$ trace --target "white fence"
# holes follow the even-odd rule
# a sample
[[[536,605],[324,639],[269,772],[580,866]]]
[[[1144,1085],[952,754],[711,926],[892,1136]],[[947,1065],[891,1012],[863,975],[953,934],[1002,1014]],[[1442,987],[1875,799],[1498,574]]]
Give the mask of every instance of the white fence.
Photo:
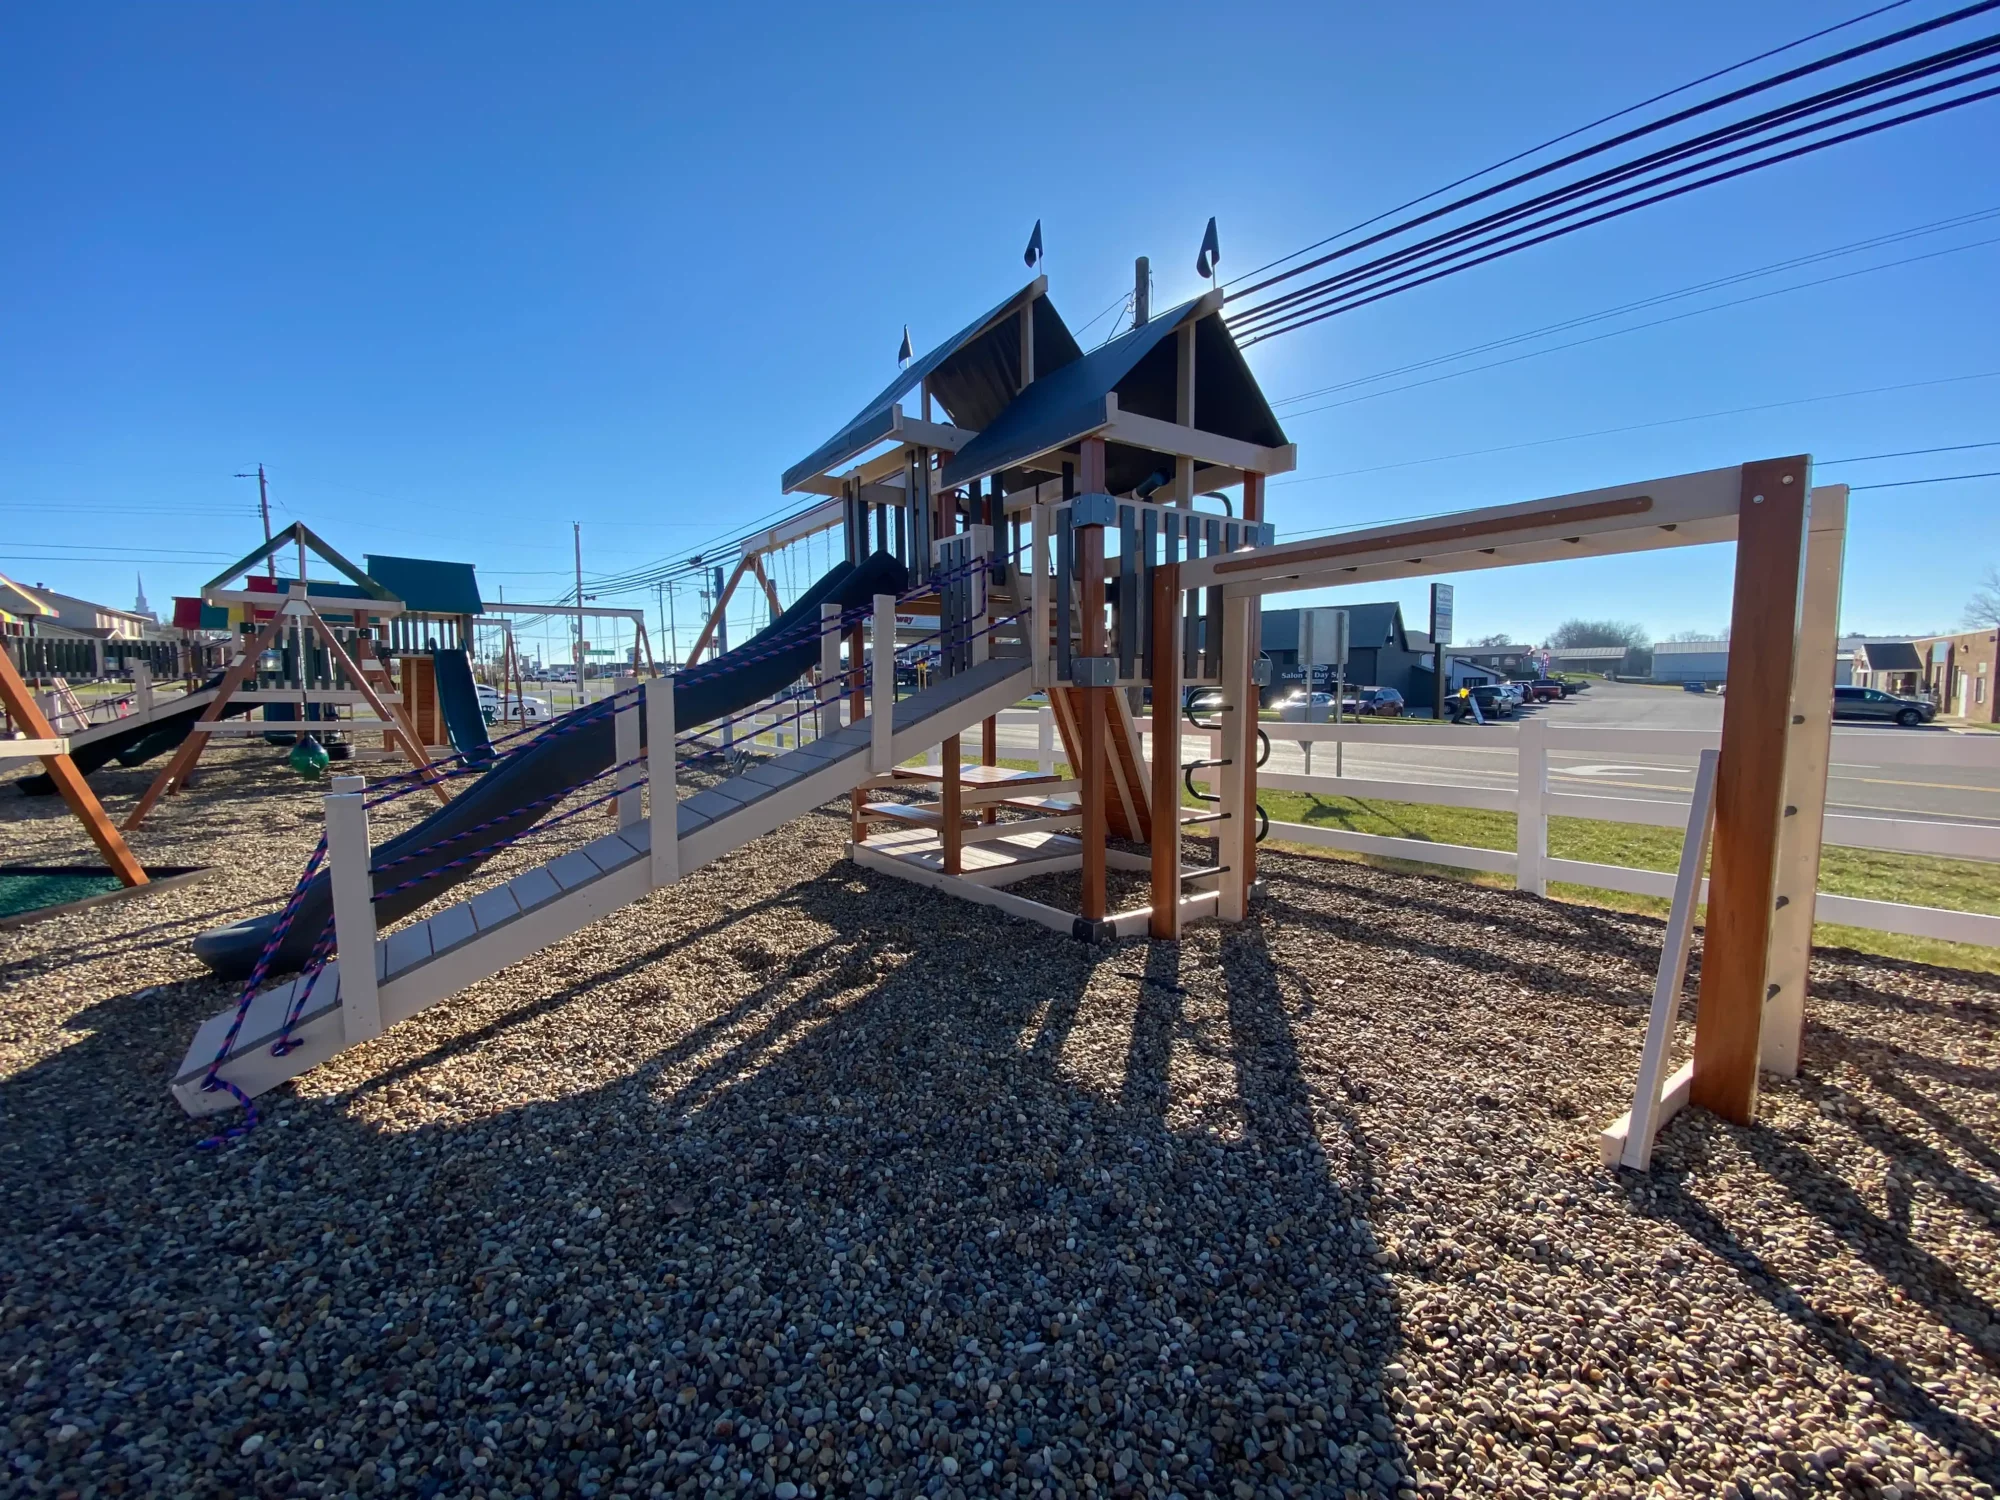
[[[1519,853],[1273,821],[1270,837],[1305,844],[1514,876],[1518,888],[1543,895],[1551,879],[1658,897],[1672,897],[1675,876],[1665,872],[1549,857],[1546,820],[1556,816],[1684,829],[1686,802],[1554,790],[1548,782],[1551,752],[1672,757],[1692,771],[1701,750],[1718,747],[1719,734],[1694,731],[1567,727],[1536,718],[1517,724],[1458,730],[1433,725],[1269,723],[1263,726],[1274,743],[1514,749],[1517,776],[1513,786],[1481,786],[1261,770],[1259,788],[1514,813]],[[1902,853],[2000,861],[2000,827],[1910,817],[1827,814],[1824,843]],[[1885,730],[1858,732],[1834,730],[1831,759],[1894,768],[2000,770],[2000,737]],[[1815,919],[1892,933],[2000,947],[2000,916],[1821,893],[1817,897]]]

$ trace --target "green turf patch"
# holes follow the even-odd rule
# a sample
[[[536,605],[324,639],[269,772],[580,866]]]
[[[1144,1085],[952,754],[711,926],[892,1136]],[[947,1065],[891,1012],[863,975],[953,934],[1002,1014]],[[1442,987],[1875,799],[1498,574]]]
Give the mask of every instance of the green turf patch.
[[[0,871],[0,919],[24,915],[36,911],[121,890],[121,881],[111,872],[85,873],[23,873]]]

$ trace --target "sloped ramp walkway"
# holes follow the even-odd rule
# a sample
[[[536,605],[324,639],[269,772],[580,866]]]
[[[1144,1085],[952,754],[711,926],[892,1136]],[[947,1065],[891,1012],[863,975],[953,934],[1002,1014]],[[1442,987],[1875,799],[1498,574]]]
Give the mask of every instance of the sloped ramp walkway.
[[[643,822],[605,836],[377,940],[373,951],[382,1024],[385,1029],[534,954],[651,891],[651,828]],[[678,802],[679,868],[684,876],[871,779],[872,722],[865,718]],[[318,976],[290,1035],[296,1046],[282,1055],[272,1054],[303,976],[256,994],[217,1075],[253,1098],[348,1048],[340,999],[340,959],[334,959]],[[1018,700],[1031,688],[1031,667],[1020,658],[993,658],[901,702],[895,708],[890,749],[897,762],[918,754]],[[237,1011],[233,1006],[203,1023],[171,1085],[175,1098],[193,1116],[221,1112],[237,1103],[229,1090],[203,1088]]]

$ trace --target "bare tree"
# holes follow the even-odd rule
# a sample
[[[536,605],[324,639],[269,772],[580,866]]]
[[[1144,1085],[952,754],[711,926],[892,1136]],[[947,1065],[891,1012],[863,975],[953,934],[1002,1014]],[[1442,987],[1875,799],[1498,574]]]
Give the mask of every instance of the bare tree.
[[[1971,628],[2000,628],[2000,566],[1989,566],[1967,604],[1964,614],[1964,623]]]
[[[1651,643],[1644,628],[1636,624],[1611,620],[1591,620],[1572,618],[1559,624],[1551,634],[1550,645],[1557,648],[1574,648],[1616,646],[1643,649]]]
[[[1483,636],[1471,643],[1476,648],[1496,648],[1512,646],[1518,644],[1504,631]]]

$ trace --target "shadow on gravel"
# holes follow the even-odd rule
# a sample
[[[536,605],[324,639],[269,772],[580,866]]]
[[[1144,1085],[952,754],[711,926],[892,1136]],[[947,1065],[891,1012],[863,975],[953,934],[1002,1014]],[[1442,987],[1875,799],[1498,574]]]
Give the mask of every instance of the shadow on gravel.
[[[788,1481],[842,1494],[880,1477],[892,1495],[1094,1488],[1112,1496],[1390,1494],[1411,1479],[1384,1381],[1399,1332],[1367,1222],[1375,1170],[1359,1120],[1312,1097],[1277,970],[1254,927],[1231,935],[1197,975],[1174,944],[1091,949],[845,868],[685,934],[389,1069],[340,1099],[267,1098],[265,1124],[231,1147],[206,1154],[159,1086],[184,1045],[189,996],[138,993],[79,1017],[77,1042],[1,1082],[0,1393],[16,1416],[7,1461],[53,1493],[83,1477],[136,1492],[491,1494],[671,1493],[714,1476],[763,1494]],[[355,1113],[449,1091],[468,1053],[593,991],[632,983],[656,956],[728,925],[739,972],[712,1017],[684,1036],[632,1030],[632,1068],[604,1086],[562,1095],[560,1054],[519,1061],[530,1103],[384,1130]],[[1221,1017],[1245,1131],[1239,1139],[1170,1127],[1168,1078],[1196,990]],[[1088,1090],[1065,1076],[1061,1046],[1082,1009],[1103,1005],[1107,964],[1122,974],[1143,954],[1121,1095]],[[839,937],[786,950],[783,924],[800,915]],[[643,998],[592,1012],[610,1045]],[[1323,1119],[1343,1132],[1332,1153],[1318,1137]]]
[[[1848,1372],[1873,1384],[1892,1418],[1920,1429],[1989,1484],[2000,1485],[2000,1434],[1940,1404],[1898,1361],[1873,1349],[1842,1321],[1816,1308],[1782,1275],[1741,1242],[1723,1220],[1685,1189],[1684,1183],[1662,1169],[1652,1177],[1653,1198],[1634,1202],[1634,1213],[1674,1224],[1732,1268],[1744,1285],[1809,1336]],[[1779,1146],[1772,1180],[1811,1209],[1814,1189],[1848,1200],[1845,1212],[1866,1216],[1870,1231],[1860,1235],[1830,1216],[1826,1222],[1875,1268],[1904,1289],[1914,1293],[1923,1282],[1901,1263],[1904,1256],[1940,1269],[1952,1284],[1962,1286],[1953,1272],[1903,1240],[1890,1225],[1868,1211],[1844,1184],[1824,1173],[1805,1152]],[[1935,1314],[1943,1314],[1927,1289],[1919,1299]],[[1758,1132],[1757,1144],[1761,1148],[1773,1133]],[[1896,1240],[1898,1248],[1891,1250],[1884,1240]]]

